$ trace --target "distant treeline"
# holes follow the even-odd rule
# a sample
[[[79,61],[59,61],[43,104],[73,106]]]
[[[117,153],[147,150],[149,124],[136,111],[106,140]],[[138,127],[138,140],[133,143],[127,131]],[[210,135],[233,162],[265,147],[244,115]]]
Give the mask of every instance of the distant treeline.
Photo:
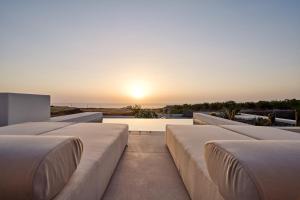
[[[300,108],[300,100],[292,99],[285,99],[287,100],[277,101],[266,101],[250,102],[246,102],[238,103],[234,101],[221,102],[207,103],[192,104],[174,105],[169,105],[164,108],[164,112],[172,114],[178,113],[182,113],[198,111],[219,111],[225,108],[234,108],[240,110],[272,110],[276,109],[283,110],[295,110],[295,109],[299,110]]]

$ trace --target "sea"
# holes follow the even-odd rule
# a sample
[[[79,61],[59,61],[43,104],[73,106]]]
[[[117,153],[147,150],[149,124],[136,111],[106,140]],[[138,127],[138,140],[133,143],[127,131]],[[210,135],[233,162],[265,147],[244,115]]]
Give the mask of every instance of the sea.
[[[123,108],[131,105],[132,106],[136,104],[120,104],[102,103],[53,103],[50,105],[57,106],[66,106],[70,107],[85,108]],[[166,106],[166,104],[137,104],[139,105],[143,106],[141,107],[144,108],[149,109],[162,108]]]

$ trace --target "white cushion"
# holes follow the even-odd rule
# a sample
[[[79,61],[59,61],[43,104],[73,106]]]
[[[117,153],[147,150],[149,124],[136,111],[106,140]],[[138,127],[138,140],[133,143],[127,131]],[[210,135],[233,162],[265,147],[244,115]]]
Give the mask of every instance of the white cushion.
[[[168,125],[166,133],[166,143],[180,174],[187,189],[190,195],[191,199],[200,199],[219,200],[223,199],[219,193],[217,187],[210,179],[207,169],[204,156],[204,146],[207,141],[214,140],[253,140],[253,139],[237,133],[229,131],[219,127],[210,125]]]
[[[76,169],[79,163],[83,149],[82,142],[77,138],[72,137],[36,136],[8,136],[0,135],[0,198],[1,199],[9,199],[16,200],[20,199],[25,200],[47,200],[51,199],[61,191]]]
[[[210,141],[205,146],[205,158],[209,174],[213,181],[218,187],[219,191],[225,199],[236,200],[257,200],[266,199],[279,200],[288,199],[292,200],[300,199],[300,145],[300,141],[292,141],[284,140],[280,141],[276,140],[250,141],[219,141]]]
[[[128,141],[128,125],[114,124],[88,123],[78,123],[64,128],[49,132],[42,135],[65,136],[72,136],[79,137],[83,143],[84,147],[84,151],[79,165],[68,183],[63,189],[55,198],[54,200],[74,200],[97,199],[101,199],[101,198],[120,159]]]

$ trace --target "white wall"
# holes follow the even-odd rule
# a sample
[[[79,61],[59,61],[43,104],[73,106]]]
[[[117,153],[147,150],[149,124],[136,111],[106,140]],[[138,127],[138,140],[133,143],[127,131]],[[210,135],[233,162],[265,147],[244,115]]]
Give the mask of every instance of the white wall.
[[[50,116],[50,96],[48,95],[21,94],[14,93],[0,93],[0,126],[2,126],[19,123],[23,122],[36,121],[44,121],[49,120]]]
[[[219,117],[217,117],[202,113],[195,113],[194,111],[193,116],[194,124],[203,125],[250,125],[241,122],[230,120]]]

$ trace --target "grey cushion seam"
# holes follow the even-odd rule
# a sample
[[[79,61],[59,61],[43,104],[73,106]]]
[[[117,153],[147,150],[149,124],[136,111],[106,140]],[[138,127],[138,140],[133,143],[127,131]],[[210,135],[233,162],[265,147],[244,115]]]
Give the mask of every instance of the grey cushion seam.
[[[259,198],[262,200],[263,200],[264,195],[263,194],[262,190],[256,180],[255,177],[254,178],[250,172],[252,170],[249,170],[243,162],[237,159],[237,156],[233,153],[228,151],[222,147],[218,145],[217,145],[213,142],[209,142],[207,143],[205,144],[208,145],[212,145],[217,148],[215,149],[220,149],[220,150],[229,154],[231,158],[232,157],[235,160],[240,163],[243,168],[245,169],[245,173],[248,174],[248,175],[255,186],[259,194]]]
[[[70,138],[72,137],[67,137],[69,138],[61,142],[57,145],[56,145],[54,149],[52,149],[48,152],[47,153],[39,163],[36,168],[37,169],[34,173],[32,181],[32,196],[34,193],[34,183],[33,183],[35,179],[35,177],[39,168],[43,163],[48,155],[50,154],[61,146],[65,144],[66,143],[70,142]],[[61,137],[60,135],[59,137]]]
[[[231,131],[239,134],[242,135],[252,138],[256,140],[262,140],[262,139],[252,136],[250,136],[246,134],[233,130],[229,128],[217,125],[218,127]]]
[[[37,134],[38,135],[42,135],[46,133],[47,133],[61,129],[65,128],[72,125],[77,124],[75,123],[72,123],[68,124],[64,126],[60,127],[50,130],[45,131]]]

